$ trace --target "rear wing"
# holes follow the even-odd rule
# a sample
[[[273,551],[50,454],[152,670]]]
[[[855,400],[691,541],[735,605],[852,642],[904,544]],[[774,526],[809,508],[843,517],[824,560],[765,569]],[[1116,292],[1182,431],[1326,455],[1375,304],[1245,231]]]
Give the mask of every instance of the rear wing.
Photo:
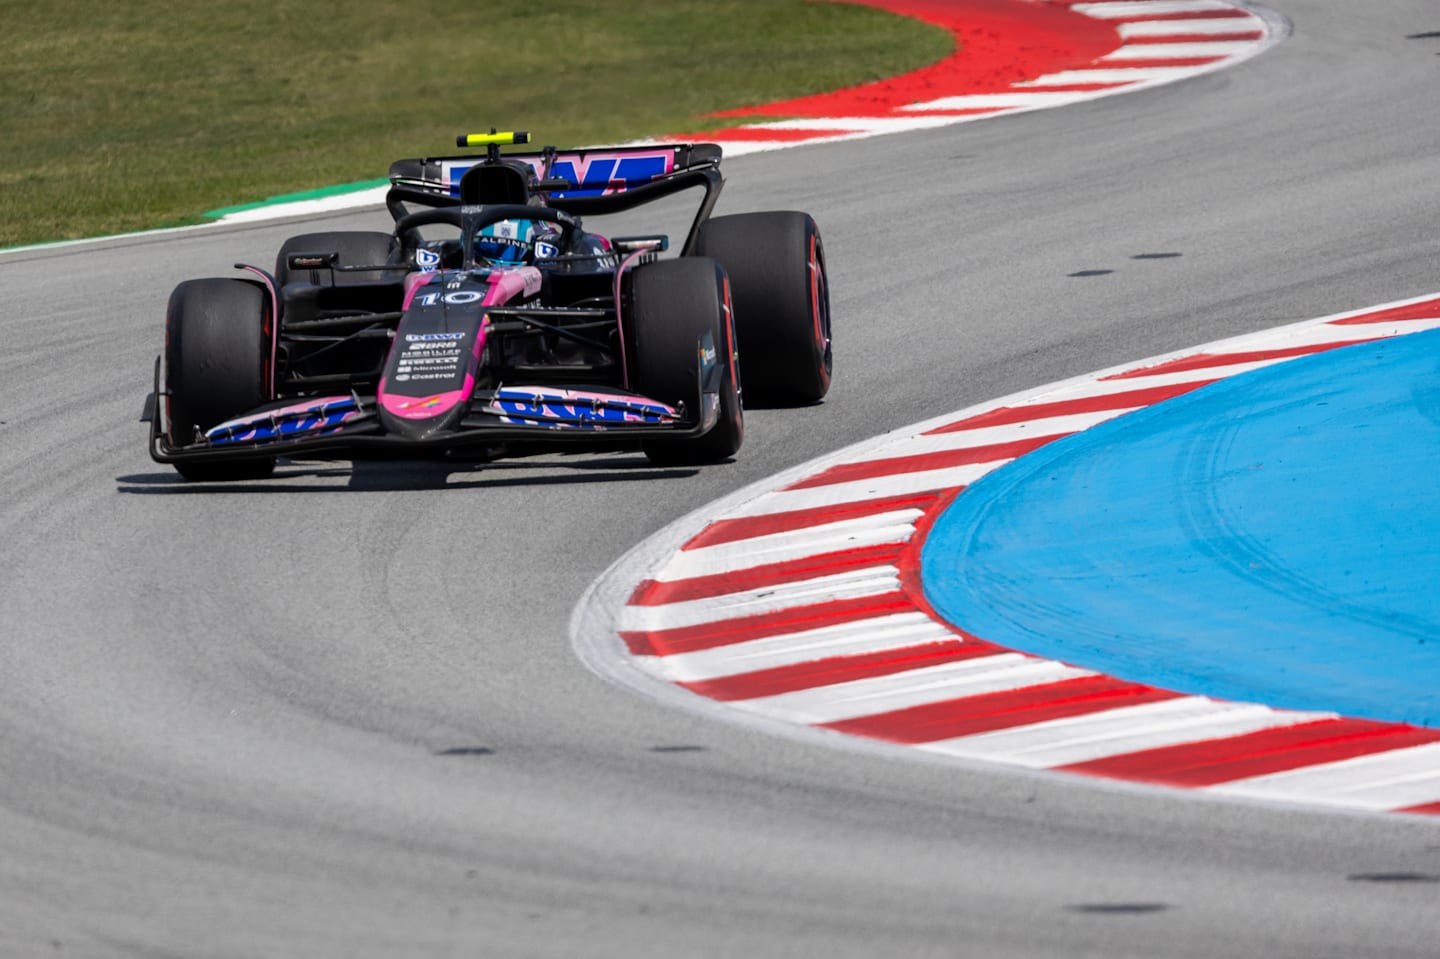
[[[719,169],[723,150],[715,143],[665,144],[507,153],[503,156],[504,163],[527,165],[537,183],[533,191],[544,195],[548,206],[576,215],[617,213],[686,189],[704,188],[705,194],[686,245],[687,253],[700,223],[709,217],[724,181]],[[461,204],[460,180],[473,166],[496,161],[480,155],[401,159],[389,167],[390,188],[386,204],[395,220],[409,213],[406,202],[433,207]],[[549,160],[549,176],[544,179]]]

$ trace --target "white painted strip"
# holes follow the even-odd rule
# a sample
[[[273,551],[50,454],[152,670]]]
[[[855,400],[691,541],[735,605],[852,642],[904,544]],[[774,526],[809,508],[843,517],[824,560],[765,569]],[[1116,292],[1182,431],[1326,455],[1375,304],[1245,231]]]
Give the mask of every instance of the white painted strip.
[[[1325,714],[1278,711],[1262,705],[1221,702],[1202,697],[1187,697],[1119,708],[922,745],[929,752],[1010,763],[1035,768],[1047,768],[1181,744],[1217,739],[1324,718]]]
[[[1203,383],[1278,362],[1283,363],[1283,359],[1225,365],[1223,359],[1217,359],[1214,366],[1146,375],[1141,367],[1108,371],[1113,378],[1066,382],[1020,396],[982,411],[968,410],[956,415],[955,423],[1001,410],[1023,411],[1028,408],[1124,394],[1161,387]],[[1142,407],[1116,404],[1115,408],[1053,416],[1041,416],[987,429],[1016,427],[1033,434],[1065,436],[1065,424],[1089,419],[1089,427]],[[913,434],[914,439],[928,441],[950,435],[969,437],[979,433],[981,429],[956,431],[951,434],[934,434],[943,424],[928,420],[923,433]],[[856,462],[893,456],[890,444],[884,444]],[[896,447],[912,437],[894,440]],[[1025,433],[1021,432],[1010,439],[1022,439]],[[1134,374],[1118,378],[1119,373]],[[1166,362],[1176,359],[1168,356]]]
[[[799,525],[792,529],[734,540],[736,544],[760,544],[762,549],[772,542],[781,542],[783,538],[792,537],[803,538],[807,532],[825,533],[837,531],[907,525],[912,527],[925,514],[924,510],[916,508],[904,508],[817,525]],[[749,513],[742,507],[720,515],[715,522],[747,518]],[[699,552],[729,544],[718,544],[717,547],[682,547],[685,552]],[[865,520],[874,520],[867,524]]]
[[[1188,355],[1174,354],[1156,359],[1147,365],[1157,369],[1171,363],[1208,354],[1212,365],[1170,373],[1144,374],[1147,364],[1143,363],[1123,372],[1123,378],[1112,370],[1106,375],[1111,378],[1095,381],[1096,395],[1106,392],[1191,381],[1224,378],[1309,355],[1305,353],[1258,361],[1229,363],[1226,356],[1276,350],[1292,351],[1310,347],[1328,349],[1390,336],[1422,331],[1440,326],[1440,317],[1369,324],[1360,323],[1347,325],[1318,324],[1304,328],[1284,328],[1224,344],[1224,349],[1198,350]],[[1068,391],[1087,396],[1084,383],[1070,384]],[[1045,394],[1041,402],[1051,402],[1051,394]]]
[[[802,130],[862,132],[869,134],[891,133],[940,127],[953,124],[957,118],[946,116],[919,116],[894,117],[858,117],[800,118],[745,125],[742,129],[765,130]]]
[[[1002,93],[959,95],[905,105],[898,109],[906,111],[929,111],[985,109],[1030,109],[1059,106],[1090,98],[1092,94],[1066,92],[1046,93],[1008,92]]]
[[[1091,396],[1119,395],[1129,391],[1190,383],[1201,384],[1230,377],[1286,362],[1309,354],[1283,356],[1246,362],[1226,363],[1223,355],[1216,355],[1210,364],[1174,372],[1145,374],[1139,366],[1129,375],[1117,378],[1095,381],[1093,389],[1077,389],[1067,398],[1078,399]],[[1068,397],[1064,392],[1041,398],[1040,403],[1062,402]],[[1285,342],[1285,347],[1299,347],[1301,343]],[[1366,336],[1355,336],[1352,341],[1370,339]],[[1334,336],[1324,338],[1328,341],[1335,341]],[[1129,410],[1118,411],[1115,415]]]
[[[1198,41],[1190,42],[1126,44],[1106,55],[1098,62],[1120,62],[1132,60],[1150,60],[1216,58],[1223,58],[1251,49],[1255,44],[1251,41]]]
[[[1162,67],[1128,68],[1108,68],[1082,69],[1046,74],[1031,80],[1019,82],[1013,85],[1019,88],[1086,85],[1127,85],[1176,81],[1195,74],[1197,67]]]
[[[318,215],[370,205],[382,205],[390,186],[383,187],[371,188],[314,199],[262,206],[225,214],[222,219],[226,223],[259,222],[274,219],[280,216]]]
[[[1171,20],[1153,20],[1121,23],[1115,25],[1122,39],[1174,36],[1216,36],[1264,32],[1263,22],[1252,18],[1220,17]],[[1260,41],[1245,41],[1251,43]]]
[[[1226,362],[1226,355],[1308,347],[1335,347],[1395,335],[1422,331],[1440,326],[1440,317],[1369,324],[1336,325],[1319,324],[1301,329],[1289,328],[1228,342],[1213,349],[1167,355],[1129,367],[1104,371],[1102,379],[1084,379],[1066,382],[1053,389],[1041,389],[1026,395],[1023,401],[999,404],[1014,409],[1040,404],[1049,404],[1077,398],[1118,394],[1140,389],[1221,379],[1289,360],[1294,357],[1235,363]],[[1204,355],[1213,357],[1212,365],[1191,369],[1151,374],[1143,372],[1148,368],[1158,369],[1168,364]]]
[[[897,459],[971,449],[1014,442],[1033,438],[1038,443],[1048,443],[1104,422],[1128,410],[1105,410],[1089,413],[1045,418],[1021,423],[932,434],[919,434],[899,439],[876,450],[871,455],[833,464],[831,468],[868,463],[878,460]]]
[[[803,489],[774,491],[760,496],[747,505],[746,515],[755,516],[804,509],[832,506],[909,494],[951,489],[969,484],[1011,460],[1003,459],[992,462],[937,470],[902,473]]]
[[[1440,801],[1440,743],[1432,743],[1235,781],[1207,788],[1209,792],[1223,795],[1381,810],[1398,809]]]
[[[910,507],[844,518],[821,524],[803,525],[708,546],[685,546],[683,551],[694,556],[719,555],[728,550],[767,552],[776,549],[786,549],[790,544],[811,540],[838,540],[849,536],[866,535],[874,531],[910,528],[926,513],[922,509]],[[728,516],[745,517],[746,511],[740,509],[719,518],[716,522],[723,522]]]
[[[1135,19],[1189,13],[1199,13],[1235,9],[1234,5],[1220,0],[1109,0],[1109,2],[1090,2],[1073,4],[1069,9],[1088,16],[1101,19]]]
[[[627,605],[621,608],[617,626],[619,630],[651,630],[681,628],[776,612],[805,605],[882,595],[899,590],[898,570],[892,566],[855,571],[782,585],[763,587],[716,597],[652,606]]]
[[[733,703],[736,707],[791,721],[815,724],[828,723],[988,693],[1012,690],[1091,675],[1095,673],[1047,660],[1038,660],[1015,653],[1000,654],[883,676]]]
[[[829,464],[829,469],[871,463],[880,460],[899,459],[945,452],[957,452],[1034,438],[1038,442],[1050,442],[1099,424],[1136,407],[1039,418],[1018,423],[932,434],[920,433],[901,437],[862,456]],[[731,518],[750,515],[749,504],[744,508],[720,518]]]
[[[895,444],[895,449],[884,447],[880,455],[857,459],[856,462],[894,456],[1001,445],[1031,438],[1050,438],[1057,439],[1099,424],[1130,408],[1121,408],[1117,410],[1102,410],[1035,418],[1021,422],[979,427],[946,433],[919,433]]]
[[[1143,383],[1151,385],[1167,382],[1182,382],[1181,377],[1204,379],[1246,372],[1247,364],[1224,364],[1224,357],[1228,355],[1308,347],[1334,347],[1379,338],[1384,336],[1422,331],[1440,326],[1440,307],[1436,309],[1437,317],[1379,323],[1354,323],[1342,325],[1318,323],[1302,327],[1283,327],[1193,351],[1188,356],[1212,355],[1219,364],[1200,370],[1150,377],[1129,376],[1124,379],[1104,380],[1103,384],[1124,383]],[[1150,362],[1137,364],[1131,369],[1138,372],[1147,366],[1156,367],[1186,358],[1188,354],[1170,354]]]
[[[1227,364],[1221,354],[1209,365],[1192,369],[1150,374],[1142,373],[1144,367],[1138,366],[1125,377],[1068,384],[1051,392],[1038,392],[1021,402],[994,407],[1022,410],[1029,406],[1044,405],[1088,398],[1125,394],[1134,391],[1218,380],[1287,361],[1293,357],[1285,357]],[[1139,408],[1125,406],[1112,409],[1029,419],[1015,424],[933,435],[919,434],[896,441],[894,450],[888,445],[859,458],[857,462],[910,454],[901,444],[934,444],[934,450],[959,449],[1023,439],[1028,435],[1052,435],[1058,438],[1069,433],[1094,426]],[[1342,342],[1364,340],[1375,336],[1373,332],[1368,335],[1359,332]],[[1341,342],[1339,338],[1332,333],[1317,338],[1327,342]],[[993,439],[977,440],[981,433],[988,433]],[[1285,346],[1303,345],[1286,340]],[[947,445],[952,437],[957,438],[955,445]]]
[[[778,151],[812,143],[829,143],[864,138],[863,134],[807,138],[800,140],[783,139],[769,140],[733,139],[727,136],[723,130],[705,138],[709,141],[722,145],[725,159],[758,153]]]
[[[655,579],[664,582],[674,582],[722,573],[735,573],[770,564],[818,556],[833,552],[908,541],[915,532],[914,522],[924,513],[918,510],[906,511],[906,519],[897,522],[892,514],[857,519],[680,552],[656,574]]]
[[[1135,391],[1190,384],[1201,384],[1230,375],[1230,371],[1244,372],[1270,362],[1226,364],[1225,359],[1217,357],[1212,365],[1199,368],[1146,373],[1141,365],[1124,371],[1126,376],[1067,384],[1051,392],[1040,393],[1023,403],[1015,404],[1010,408],[1023,409],[1028,406],[1050,404],[1091,397],[1119,395]]]
[[[764,637],[714,649],[656,657],[649,668],[672,681],[693,681],[719,678],[810,662],[837,656],[849,656],[955,640],[956,636],[947,628],[917,611],[869,618],[830,627],[785,635]]]
[[[1287,361],[1293,357],[1281,357],[1228,364],[1223,356],[1215,356],[1213,364],[1184,371],[1146,375],[1138,373],[1120,380],[1099,381],[1104,385],[1120,382],[1129,383],[1135,388],[1146,388],[1190,382],[1200,382],[1230,377]]]

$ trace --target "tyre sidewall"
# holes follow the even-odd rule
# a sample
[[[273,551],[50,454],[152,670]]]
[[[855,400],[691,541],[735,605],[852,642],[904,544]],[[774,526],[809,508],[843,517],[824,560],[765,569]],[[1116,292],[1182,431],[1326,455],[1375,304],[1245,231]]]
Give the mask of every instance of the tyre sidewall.
[[[270,379],[274,330],[268,292],[260,283],[243,279],[213,278],[184,281],[172,292],[167,311],[164,369],[169,441],[174,447],[194,443],[197,434],[257,407],[271,399]],[[255,463],[237,464],[206,469],[213,464],[187,464],[178,468],[184,475],[239,473],[255,475]]]
[[[829,392],[832,364],[828,279],[818,227],[809,215],[791,210],[714,217],[702,224],[696,247],[698,253],[721,261],[733,286],[736,331],[745,367],[746,400],[751,405],[802,405],[817,402]]]
[[[715,462],[734,455],[743,440],[743,415],[729,285],[722,266],[704,256],[657,261],[637,268],[629,278],[630,303],[628,339],[633,346],[629,360],[631,384],[637,392],[671,405],[694,406],[700,375],[699,340],[708,333],[722,364],[719,423],[710,431],[699,438],[650,440],[641,445],[652,461],[667,464]]]

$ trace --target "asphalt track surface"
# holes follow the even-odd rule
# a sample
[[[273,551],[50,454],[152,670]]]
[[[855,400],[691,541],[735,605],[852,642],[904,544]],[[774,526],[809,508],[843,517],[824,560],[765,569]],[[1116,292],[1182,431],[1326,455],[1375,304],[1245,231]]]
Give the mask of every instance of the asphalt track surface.
[[[816,747],[670,710],[596,678],[573,658],[566,621],[586,586],[618,555],[677,516],[742,485],[862,437],[1041,383],[1251,330],[1435,291],[1440,129],[1432,123],[1440,11],[1423,1],[1286,0],[1294,37],[1232,70],[1145,92],[954,128],[734,160],[722,211],[798,206],[816,214],[826,235],[838,332],[836,389],[820,408],[753,412],[735,464],[666,472],[620,456],[519,461],[480,469],[289,464],[271,481],[229,488],[186,486],[147,459],[139,416],[170,286],[243,260],[264,263],[295,224],[238,227],[0,256],[8,308],[0,322],[0,770],[0,955],[193,957],[602,956],[1433,957],[1440,953],[1440,834],[1432,820],[1292,811],[987,769],[939,767]],[[317,228],[382,228],[383,215],[338,215]]]

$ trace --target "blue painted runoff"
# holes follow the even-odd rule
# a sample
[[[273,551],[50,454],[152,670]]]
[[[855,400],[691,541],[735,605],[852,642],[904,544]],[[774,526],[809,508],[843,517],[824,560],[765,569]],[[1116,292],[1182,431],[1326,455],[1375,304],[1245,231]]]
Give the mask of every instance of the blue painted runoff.
[[[934,526],[922,552],[922,575],[928,601],[952,624],[991,642],[1150,685],[1229,700],[1440,727],[1440,330],[1337,349],[1239,375],[1052,443],[989,474],[960,495]]]

